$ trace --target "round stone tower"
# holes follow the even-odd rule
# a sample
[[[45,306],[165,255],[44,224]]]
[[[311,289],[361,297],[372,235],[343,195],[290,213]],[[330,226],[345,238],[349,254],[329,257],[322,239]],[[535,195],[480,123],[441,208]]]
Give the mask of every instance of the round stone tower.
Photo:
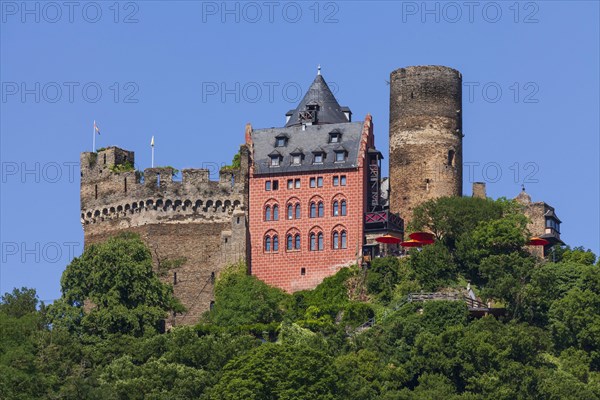
[[[445,66],[411,66],[393,71],[390,76],[390,123],[389,127],[390,141],[389,171],[390,177],[390,210],[404,218],[406,223],[410,223],[414,208],[425,201],[442,196],[462,196],[462,76],[459,71]]]

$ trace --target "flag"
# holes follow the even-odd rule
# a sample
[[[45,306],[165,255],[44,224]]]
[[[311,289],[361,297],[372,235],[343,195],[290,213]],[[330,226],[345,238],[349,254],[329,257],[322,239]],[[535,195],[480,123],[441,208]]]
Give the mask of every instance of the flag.
[[[99,136],[100,135],[100,131],[98,126],[97,125],[95,119],[94,121],[94,128],[95,134],[96,132]]]
[[[151,146],[154,147],[154,136],[152,136],[151,142]]]

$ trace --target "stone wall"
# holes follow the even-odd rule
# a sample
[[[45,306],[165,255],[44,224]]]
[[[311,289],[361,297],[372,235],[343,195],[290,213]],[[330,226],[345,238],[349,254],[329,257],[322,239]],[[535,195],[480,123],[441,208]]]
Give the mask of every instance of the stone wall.
[[[214,280],[222,269],[229,264],[246,260],[247,242],[247,221],[246,217],[248,157],[246,147],[241,147],[241,168],[221,170],[219,181],[209,181],[209,170],[197,169],[186,169],[182,171],[182,181],[174,181],[171,168],[147,168],[143,174],[128,170],[134,161],[134,153],[113,146],[97,153],[81,153],[81,217],[86,245],[102,241],[122,231],[136,232],[151,249],[155,269],[164,281],[173,285],[175,294],[188,309],[186,313],[170,318],[169,324],[194,324],[203,312],[208,310],[213,299]]]
[[[472,186],[472,197],[475,197],[485,199],[487,198],[486,189],[486,183],[482,182],[474,182]]]
[[[389,163],[390,185],[390,211],[403,217],[406,223],[410,222],[414,208],[425,201],[443,196],[462,196],[462,77],[459,71],[444,66],[416,66],[394,70],[390,76],[390,154]]]

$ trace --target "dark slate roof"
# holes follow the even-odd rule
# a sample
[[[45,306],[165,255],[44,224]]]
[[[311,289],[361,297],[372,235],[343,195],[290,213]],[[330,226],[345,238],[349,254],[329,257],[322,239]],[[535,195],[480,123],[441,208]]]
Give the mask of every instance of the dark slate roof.
[[[357,122],[322,125],[307,125],[304,131],[301,126],[279,128],[257,129],[252,132],[253,154],[255,169],[255,174],[291,173],[295,172],[333,170],[353,168],[358,168],[358,155],[363,126],[363,122]],[[291,153],[298,149],[302,149],[304,157],[300,166],[291,165],[292,158]],[[282,160],[279,167],[270,167],[270,156],[275,150],[281,154]],[[339,150],[341,145],[348,153],[346,161],[342,162],[335,162],[335,150]],[[339,130],[342,134],[341,143],[329,143],[329,133],[335,129]],[[289,138],[285,147],[276,147],[276,137],[282,133],[287,134]],[[314,151],[324,150],[325,155],[324,162],[319,164],[313,164]]]
[[[556,219],[559,223],[562,222],[555,213],[554,209],[553,208],[549,210],[543,215],[546,217],[550,217]]]
[[[301,124],[299,113],[306,110],[306,106],[310,104],[318,104],[319,110],[317,113],[317,120],[316,124],[331,124],[349,122],[343,111],[350,112],[348,107],[341,107],[338,103],[323,77],[324,76],[318,74],[304,97],[295,110],[290,110],[285,116],[292,115],[285,126],[288,127]]]

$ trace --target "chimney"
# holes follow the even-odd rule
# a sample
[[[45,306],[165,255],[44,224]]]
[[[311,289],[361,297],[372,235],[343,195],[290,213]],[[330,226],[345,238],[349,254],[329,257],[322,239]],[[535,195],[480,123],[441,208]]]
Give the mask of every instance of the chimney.
[[[472,186],[472,197],[475,197],[485,199],[487,198],[486,193],[486,184],[483,182],[474,182]]]

